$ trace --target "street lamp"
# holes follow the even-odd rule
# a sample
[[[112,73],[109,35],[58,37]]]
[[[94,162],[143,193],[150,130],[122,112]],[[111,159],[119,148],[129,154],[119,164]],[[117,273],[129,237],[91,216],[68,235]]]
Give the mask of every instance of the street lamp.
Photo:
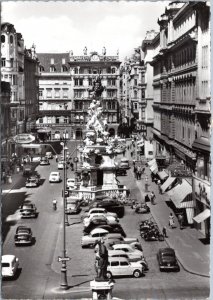
[[[68,149],[66,146],[66,132],[65,130],[63,146],[64,165],[64,176],[63,195],[63,243],[62,256],[60,259],[62,263],[61,270],[61,281],[60,285],[62,289],[66,289],[68,288],[67,277],[67,270],[66,261],[70,259],[67,257],[66,256],[66,225],[68,225],[68,223],[66,211],[66,188],[66,152]]]

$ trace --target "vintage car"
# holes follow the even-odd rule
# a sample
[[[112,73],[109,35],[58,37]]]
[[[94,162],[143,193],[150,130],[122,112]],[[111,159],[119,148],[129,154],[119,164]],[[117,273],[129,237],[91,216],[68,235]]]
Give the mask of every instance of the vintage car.
[[[95,228],[97,229],[92,230],[90,234],[88,235],[83,236],[81,240],[81,244],[82,248],[90,247],[94,247],[97,241],[101,240],[104,236],[108,234],[108,231],[104,229],[100,228]]]
[[[102,215],[111,216],[115,218],[117,218],[117,214],[115,213],[109,212],[104,208],[92,208],[81,217],[83,218],[87,218],[93,216],[91,215],[96,215],[100,214]]]
[[[61,182],[61,177],[59,172],[51,172],[49,176],[49,182],[51,183],[55,182],[53,183],[57,182]]]
[[[180,269],[175,253],[174,249],[170,248],[160,248],[157,254],[157,258],[159,265],[160,272],[165,270],[170,271],[180,271]]]
[[[122,257],[109,257],[107,269],[107,273],[106,275],[108,278],[109,279],[116,276],[122,277],[125,276],[133,276],[137,278],[142,276],[143,272],[143,266],[139,263],[141,262],[128,262],[130,261],[126,258]]]
[[[124,215],[125,214],[125,210],[124,205],[117,200],[115,199],[107,198],[107,199],[100,200],[102,201],[96,199],[90,204],[90,208],[102,208],[107,209],[105,210],[112,213],[116,213],[119,218],[122,218]]]
[[[21,215],[22,218],[36,218],[38,215],[37,209],[35,205],[36,204],[28,203],[26,204],[24,204],[19,207],[19,208]]]
[[[140,242],[137,240],[139,239],[134,237],[132,238],[126,238],[128,237],[124,238],[120,233],[110,233],[103,239],[106,240],[104,239],[108,240],[112,239],[113,241],[113,239],[120,240],[121,243],[125,243],[129,244],[137,242]]]
[[[68,178],[67,181],[67,189],[71,190],[76,189],[76,180],[73,178]]]
[[[19,259],[14,255],[6,254],[8,255],[2,255],[1,262],[1,273],[3,278],[11,278],[15,276],[19,266]]]
[[[81,201],[78,199],[70,197],[67,198],[66,213],[69,214],[78,214],[81,210]]]
[[[143,253],[143,251],[138,250],[131,246],[132,245],[126,244],[121,243],[119,244],[115,244],[111,246],[112,250],[121,250],[127,253],[128,253],[129,257],[133,260],[138,258],[140,256],[142,260],[144,256]]]
[[[135,212],[139,214],[148,213],[150,212],[150,208],[149,207],[146,203],[138,204],[139,203],[135,204]]]
[[[119,221],[119,219],[109,215],[104,214],[100,214],[100,213],[98,214],[92,214],[90,217],[86,218],[83,219],[83,223],[84,227],[88,227],[91,221],[92,223],[96,218],[96,221],[98,217],[100,222],[100,218],[101,219],[106,221],[106,224],[110,225],[113,224],[117,224]]]
[[[30,245],[32,244],[34,239],[32,235],[32,229],[26,226],[18,226],[16,230],[16,233],[14,237],[15,243],[15,245]]]
[[[50,164],[49,159],[45,156],[46,157],[41,157],[40,162],[40,164],[41,166],[48,165]]]
[[[40,183],[40,179],[38,177],[34,176],[30,176],[27,180],[25,186],[29,188],[36,187],[38,187]]]
[[[102,224],[98,225],[93,223],[90,223],[90,225],[88,227],[84,228],[84,234],[86,235],[90,233],[93,229],[98,228],[102,228],[108,231],[110,232],[108,233],[119,233],[124,237],[126,237],[126,235],[121,225],[119,224],[112,224],[110,225],[106,224]]]
[[[51,151],[47,152],[46,152],[45,156],[49,159],[53,159],[53,155]]]

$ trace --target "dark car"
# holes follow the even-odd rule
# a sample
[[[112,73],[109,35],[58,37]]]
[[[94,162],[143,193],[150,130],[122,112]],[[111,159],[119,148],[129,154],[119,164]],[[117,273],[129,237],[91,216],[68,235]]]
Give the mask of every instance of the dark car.
[[[26,204],[24,204],[19,207],[22,219],[23,218],[36,218],[38,214],[37,209],[35,205],[36,204],[28,203]]]
[[[40,183],[40,179],[36,176],[31,176],[28,178],[27,179],[25,186],[28,187],[32,188],[33,187],[38,187]]]
[[[80,201],[74,201],[70,202],[67,202],[67,208],[66,213],[69,214],[76,214],[80,213],[81,209],[80,205]]]
[[[121,225],[120,224],[116,224],[106,225],[105,224],[101,225],[90,224],[89,226],[84,229],[84,233],[85,235],[90,233],[93,229],[97,228],[101,228],[106,230],[110,233],[119,233],[124,237],[126,237],[126,235]]]
[[[162,248],[158,250],[157,257],[159,265],[160,271],[166,270],[169,271],[180,271],[180,268],[178,263],[176,257],[174,249],[170,248]]]
[[[33,242],[33,237],[31,228],[30,228],[26,226],[18,226],[16,230],[16,233],[14,237],[15,243],[15,245],[31,245]]]
[[[119,218],[122,218],[124,216],[125,210],[124,205],[119,202],[118,200],[114,199],[107,198],[107,199],[100,200],[96,200],[91,203],[90,208],[104,208],[109,212],[116,213]]]
[[[23,176],[28,176],[28,177],[32,175],[33,173],[33,168],[31,164],[27,164],[23,166]]]
[[[119,176],[123,176],[127,175],[127,173],[126,169],[125,169],[120,168],[116,169],[116,175]]]
[[[45,156],[46,157],[41,157],[40,161],[40,165],[49,165],[50,163],[49,164],[49,159]]]

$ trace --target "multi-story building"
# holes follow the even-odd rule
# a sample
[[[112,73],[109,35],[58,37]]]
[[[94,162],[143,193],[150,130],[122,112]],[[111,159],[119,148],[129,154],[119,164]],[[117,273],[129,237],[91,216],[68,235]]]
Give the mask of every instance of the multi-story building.
[[[24,122],[25,118],[24,107],[25,103],[24,74],[24,41],[21,34],[16,32],[13,24],[7,23],[2,23],[1,26],[1,77],[2,80],[10,83],[11,91],[11,102],[13,105],[11,108],[11,133],[13,136],[19,133],[24,133]]]
[[[210,145],[209,141],[210,135],[210,22],[210,17],[209,6],[204,2],[192,2],[184,3],[172,2],[167,7],[164,14],[157,20],[160,27],[160,39],[155,48],[156,50],[152,63],[154,70],[153,86],[154,88],[154,124],[153,132],[156,144],[156,154],[163,154],[170,158],[170,163],[177,162],[182,163],[186,168],[196,174],[192,179],[192,190],[196,197],[196,201],[193,207],[193,213],[187,211],[187,218],[191,218],[189,214],[198,214],[198,218],[194,218],[201,230],[206,233],[209,233],[210,179]]]
[[[35,50],[35,46],[34,45],[29,49],[25,49],[24,56],[24,77],[25,99],[25,132],[34,132],[36,127],[36,119],[38,118],[39,106],[39,82],[38,78],[39,74],[39,63],[36,54]]]

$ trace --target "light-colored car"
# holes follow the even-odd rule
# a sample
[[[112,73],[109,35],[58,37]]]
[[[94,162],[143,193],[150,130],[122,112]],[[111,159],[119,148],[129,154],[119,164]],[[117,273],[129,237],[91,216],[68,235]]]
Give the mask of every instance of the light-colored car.
[[[106,274],[109,279],[115,276],[120,276],[118,277],[127,276],[133,276],[137,278],[142,276],[143,272],[143,266],[139,263],[141,262],[128,262],[130,261],[126,258],[122,257],[109,257],[107,269],[107,274]]]
[[[90,234],[82,237],[81,242],[82,248],[89,247],[93,247],[97,241],[102,239],[104,236],[108,234],[108,231],[104,229],[100,228],[95,228],[97,229],[92,230]]]
[[[68,168],[67,163],[64,162],[65,161],[60,160],[58,163],[58,168],[59,170],[64,169],[64,163],[66,164],[66,168]]]
[[[87,212],[84,214],[83,218],[86,217],[86,218],[91,216],[94,215],[103,214],[101,215],[111,216],[115,218],[117,218],[117,214],[115,213],[109,212],[104,208],[93,208],[91,209]]]
[[[38,215],[37,209],[35,205],[36,204],[31,203],[27,203],[25,204],[24,204],[19,207],[21,215],[21,218],[36,218]]]
[[[97,217],[101,217],[101,218],[106,220],[106,224],[110,225],[113,224],[117,224],[119,221],[119,219],[112,216],[108,216],[104,214],[92,214],[90,217],[86,218],[83,219],[83,223],[84,227],[88,227],[90,223],[93,219]]]
[[[141,259],[141,255],[135,256],[133,259],[131,256],[130,257],[128,253],[122,250],[108,250],[108,256],[111,257],[123,257],[127,259],[129,260],[127,261],[134,262],[140,262],[142,265],[143,260]]]
[[[56,182],[61,182],[61,177],[59,172],[51,172],[49,176],[49,181],[50,183],[53,182],[51,183]]]
[[[29,188],[36,187],[40,186],[39,185],[39,181],[38,178],[34,177],[31,177],[27,179],[25,186]]]
[[[76,188],[75,181],[75,179],[73,178],[68,178],[67,181],[67,188],[72,190]]]
[[[130,245],[128,244],[114,244],[116,245],[112,245],[112,249],[115,250],[121,250],[128,254],[129,257],[134,260],[135,259],[136,259],[140,256],[142,261],[142,258],[143,260],[144,255],[142,251],[135,249]]]
[[[51,151],[47,152],[46,152],[45,156],[49,159],[53,159],[53,155]]]
[[[41,157],[40,161],[40,165],[49,165],[50,163],[49,164],[49,159],[45,156],[46,157]]]
[[[13,255],[11,255],[7,254],[9,255],[4,255],[2,256],[1,265],[1,270],[2,276],[3,278],[10,277],[14,277],[18,269],[19,265],[19,261],[17,257]]]
[[[127,243],[130,244],[136,242],[140,242],[137,240],[139,239],[134,237],[132,238],[127,238],[129,237],[124,238],[120,233],[109,233],[105,238],[105,240],[110,240],[110,239],[114,240],[112,239],[120,240],[122,244],[123,243]]]
[[[119,168],[128,169],[130,168],[129,161],[127,158],[122,158],[119,164]]]

